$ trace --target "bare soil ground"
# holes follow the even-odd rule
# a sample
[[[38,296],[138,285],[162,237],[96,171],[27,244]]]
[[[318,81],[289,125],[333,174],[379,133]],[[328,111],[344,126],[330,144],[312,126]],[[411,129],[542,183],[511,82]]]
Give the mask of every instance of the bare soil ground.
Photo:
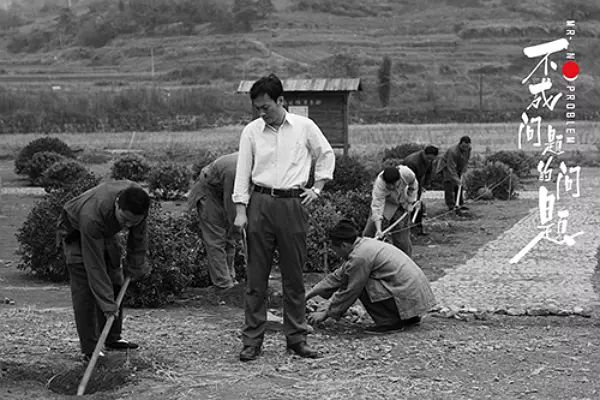
[[[251,364],[240,363],[237,358],[240,348],[239,331],[243,323],[242,288],[221,296],[208,289],[191,289],[172,306],[155,310],[127,310],[125,337],[140,342],[141,349],[130,354],[108,353],[109,362],[123,365],[121,380],[114,380],[114,387],[88,396],[94,399],[356,399],[383,399],[396,398],[419,399],[594,399],[599,397],[596,378],[600,372],[599,340],[596,334],[599,324],[596,318],[564,317],[511,317],[483,314],[463,320],[427,316],[419,327],[387,336],[368,336],[363,331],[364,325],[343,320],[316,327],[308,340],[325,355],[321,360],[303,360],[286,354],[281,325],[270,321],[262,358]],[[72,319],[69,290],[66,286],[34,282],[15,269],[16,262],[14,233],[36,198],[24,196],[4,196],[0,249],[0,298],[13,296],[16,305],[0,304],[0,399],[60,399],[68,397],[48,390],[45,386],[51,376],[80,369],[77,337]],[[438,279],[446,270],[462,263],[488,241],[495,238],[529,212],[536,204],[531,200],[482,202],[471,205],[468,217],[457,217],[446,213],[440,199],[430,203],[427,237],[414,237],[415,259],[432,281]],[[306,284],[311,284],[321,276],[307,275]],[[272,299],[271,306],[278,307],[278,299]],[[275,273],[274,288],[279,289]]]

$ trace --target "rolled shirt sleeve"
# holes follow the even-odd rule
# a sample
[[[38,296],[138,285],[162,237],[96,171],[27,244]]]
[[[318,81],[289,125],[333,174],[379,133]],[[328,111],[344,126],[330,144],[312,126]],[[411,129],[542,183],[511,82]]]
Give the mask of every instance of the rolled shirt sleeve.
[[[382,177],[381,172],[376,179],[373,187],[372,194],[371,211],[372,215],[371,217],[373,221],[379,221],[383,219],[383,214],[385,203],[386,197],[389,191],[387,189]]]
[[[250,136],[250,131],[248,125],[243,131],[240,138],[238,162],[237,161],[236,172],[232,197],[233,203],[241,203],[247,205],[249,201],[250,197],[251,173],[252,175],[253,157],[252,140]]]
[[[106,267],[105,252],[105,239],[97,223],[92,220],[81,227],[80,233],[81,247],[83,262],[88,278],[90,288],[101,310],[106,313],[108,312],[113,313],[117,311],[114,295],[113,284]]]
[[[408,205],[413,204],[417,200],[419,184],[413,171],[409,168],[403,165],[400,169],[401,176],[407,186],[406,192],[406,196],[401,203],[406,210]]]
[[[309,146],[311,151],[311,155],[316,159],[315,168],[315,180],[332,180],[335,167],[335,155],[331,146],[318,126],[311,120],[309,120],[307,136]]]

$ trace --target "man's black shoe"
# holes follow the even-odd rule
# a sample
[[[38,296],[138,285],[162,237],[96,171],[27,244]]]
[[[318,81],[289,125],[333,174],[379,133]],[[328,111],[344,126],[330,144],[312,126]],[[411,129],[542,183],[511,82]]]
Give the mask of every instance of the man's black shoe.
[[[123,339],[119,339],[119,340],[112,342],[107,342],[105,345],[106,349],[111,350],[121,350],[132,349],[136,349],[140,346],[136,343],[128,341]]]
[[[461,210],[469,210],[469,207],[462,205],[460,207]]]
[[[239,355],[240,361],[245,361],[243,362],[255,360],[260,356],[261,352],[261,346],[244,346],[243,350],[241,351]]]
[[[301,357],[306,358],[312,358],[314,359],[322,357],[317,351],[309,347],[306,342],[302,341],[288,346],[287,347],[288,352],[292,352]]]

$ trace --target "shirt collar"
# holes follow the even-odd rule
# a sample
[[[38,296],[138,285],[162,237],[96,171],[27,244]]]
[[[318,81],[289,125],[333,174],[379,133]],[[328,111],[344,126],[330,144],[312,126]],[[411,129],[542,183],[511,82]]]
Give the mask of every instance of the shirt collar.
[[[293,125],[291,118],[289,118],[289,114],[284,108],[284,116],[282,125],[278,128],[280,129],[287,123],[291,125]],[[275,132],[279,131],[275,129],[271,126],[266,124],[263,119],[263,123],[264,125],[263,130],[269,129],[270,130],[274,132]]]

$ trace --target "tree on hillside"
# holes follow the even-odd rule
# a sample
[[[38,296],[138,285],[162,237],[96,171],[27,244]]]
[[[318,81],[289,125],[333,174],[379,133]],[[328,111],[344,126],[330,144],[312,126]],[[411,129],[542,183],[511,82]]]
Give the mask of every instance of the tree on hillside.
[[[258,16],[262,18],[265,18],[272,14],[275,10],[275,8],[271,0],[258,0],[256,4],[257,8]]]
[[[379,97],[382,107],[388,107],[390,101],[391,89],[391,74],[392,64],[391,60],[389,56],[385,56],[380,67],[378,71],[378,81],[379,79],[378,91]]]
[[[251,0],[234,0],[232,8],[232,13],[237,26],[239,30],[246,32],[250,31],[252,27],[251,25],[252,21],[256,20],[258,16],[258,10],[257,3]]]

